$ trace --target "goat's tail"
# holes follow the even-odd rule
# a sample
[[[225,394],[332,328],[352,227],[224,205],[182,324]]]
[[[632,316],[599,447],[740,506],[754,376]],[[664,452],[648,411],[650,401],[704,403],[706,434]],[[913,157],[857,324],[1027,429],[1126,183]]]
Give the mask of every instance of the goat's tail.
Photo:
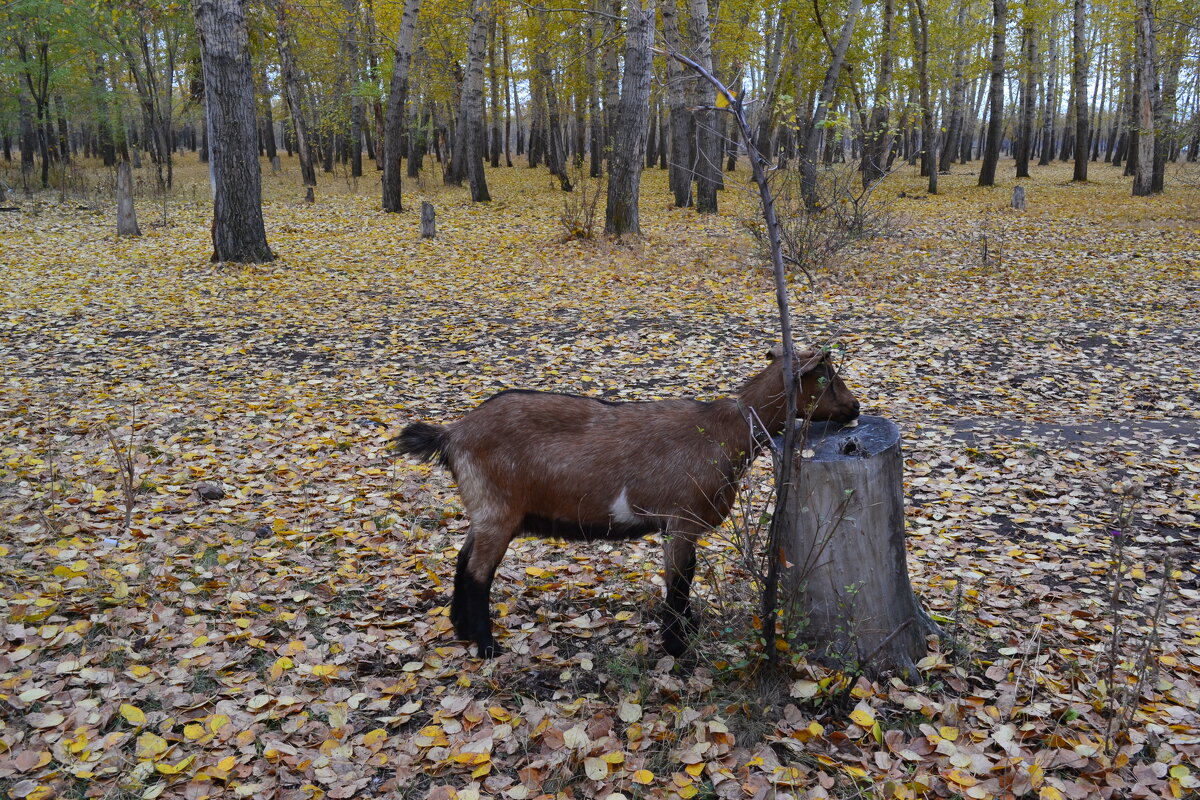
[[[446,449],[449,439],[449,432],[446,427],[422,422],[416,422],[405,427],[401,433],[390,442],[394,451],[414,456],[423,461],[435,461],[442,466],[447,466]]]

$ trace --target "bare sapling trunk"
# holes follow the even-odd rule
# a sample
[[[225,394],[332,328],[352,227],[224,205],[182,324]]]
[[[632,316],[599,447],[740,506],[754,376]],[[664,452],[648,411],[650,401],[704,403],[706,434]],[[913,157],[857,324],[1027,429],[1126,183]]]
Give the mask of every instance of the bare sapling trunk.
[[[246,0],[194,0],[194,13],[200,37],[206,102],[210,132],[210,169],[214,187],[213,260],[220,262],[261,263],[271,261],[274,257],[267,243],[262,213],[260,164],[258,160],[256,123],[245,14]]]
[[[777,305],[780,318],[783,374],[790,375],[795,370],[796,356],[792,334],[788,288],[784,263],[781,228],[767,174],[770,162],[755,148],[753,134],[742,104],[743,97],[734,95],[713,75],[691,59],[669,48],[664,54],[693,70],[723,96],[726,106],[735,119],[747,148],[753,178],[758,189],[768,236]],[[767,544],[767,564],[762,601],[764,652],[770,665],[777,666],[778,652],[776,645],[775,621],[778,615],[779,571],[782,559],[781,545],[786,529],[787,514],[774,514],[769,528]],[[775,455],[775,495],[777,508],[786,508],[791,489],[796,436],[795,413],[796,386],[794,381],[784,381],[785,425],[781,445]]]
[[[141,234],[136,218],[133,196],[133,182],[130,164],[126,159],[118,162],[117,169],[116,195],[117,201],[117,236],[140,236]]]
[[[818,658],[855,671],[862,669],[873,675],[896,672],[915,675],[915,663],[927,654],[926,637],[941,631],[922,609],[911,588],[907,567],[901,447],[898,426],[884,418],[861,416],[856,428],[846,428],[834,423],[813,423],[805,446],[813,452],[800,466],[796,487],[783,507],[792,522],[782,545],[789,566],[783,586],[793,609],[806,621],[800,638],[811,644]]]
[[[646,143],[652,60],[651,46],[654,34],[655,0],[646,0],[646,8],[641,7],[641,0],[630,0],[626,38],[625,66],[612,151],[607,196],[605,233],[612,235],[640,234],[638,197]]]

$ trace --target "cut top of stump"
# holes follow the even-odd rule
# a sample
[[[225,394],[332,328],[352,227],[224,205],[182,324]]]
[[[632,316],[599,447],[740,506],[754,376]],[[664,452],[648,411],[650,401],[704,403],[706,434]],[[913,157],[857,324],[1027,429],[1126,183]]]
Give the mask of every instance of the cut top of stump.
[[[882,417],[863,415],[858,418],[858,426],[849,427],[835,422],[812,422],[803,448],[813,452],[807,461],[830,462],[872,458],[899,443],[900,433],[898,426],[890,420]]]

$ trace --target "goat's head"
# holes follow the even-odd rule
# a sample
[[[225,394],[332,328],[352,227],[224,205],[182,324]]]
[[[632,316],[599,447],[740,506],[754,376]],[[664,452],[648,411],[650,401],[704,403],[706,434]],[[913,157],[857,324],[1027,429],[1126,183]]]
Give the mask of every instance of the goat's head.
[[[797,384],[797,406],[796,415],[800,418],[809,417],[814,421],[832,421],[844,424],[855,419],[860,415],[860,403],[837,373],[832,363],[829,351],[822,349],[797,352],[795,359],[795,372]],[[780,358],[783,353],[782,347],[777,346],[769,351],[768,358],[772,360]]]

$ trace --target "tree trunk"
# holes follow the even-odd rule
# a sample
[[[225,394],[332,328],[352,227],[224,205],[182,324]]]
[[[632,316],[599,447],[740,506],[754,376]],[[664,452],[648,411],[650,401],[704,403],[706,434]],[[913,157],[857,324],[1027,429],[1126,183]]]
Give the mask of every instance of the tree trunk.
[[[349,87],[351,114],[350,113],[351,128],[349,138],[350,161],[352,177],[361,177],[363,173],[362,159],[363,151],[363,134],[365,127],[365,108],[363,99],[357,90],[359,81],[360,61],[358,22],[358,0],[343,0],[343,8],[347,14],[346,34],[343,43]]]
[[[845,57],[862,5],[862,0],[850,0],[838,43],[833,50],[831,62],[826,72],[812,120],[807,123],[807,135],[803,150],[800,154],[800,163],[802,176],[801,189],[806,207],[810,210],[814,210],[818,207],[816,162],[825,117],[832,102]]]
[[[1045,93],[1043,107],[1042,134],[1039,156],[1038,166],[1047,166],[1053,158],[1054,144],[1054,128],[1057,109],[1056,84],[1058,65],[1058,26],[1057,17],[1052,16],[1049,23],[1049,66],[1044,85]]]
[[[397,40],[385,118],[385,129],[383,146],[382,207],[385,212],[402,212],[401,164],[404,135],[405,107],[407,98],[408,76],[412,47],[421,0],[406,0]],[[410,162],[413,156],[410,150]]]
[[[140,236],[141,234],[136,218],[133,196],[133,184],[131,168],[128,161],[122,160],[117,166],[116,196],[117,200],[117,236]]]
[[[588,112],[590,124],[589,139],[590,154],[589,175],[593,178],[601,177],[603,166],[603,151],[604,133],[603,118],[600,105],[599,75],[596,52],[596,22],[594,18],[589,18],[586,30],[587,37],[585,59],[585,78],[588,88]]]
[[[1020,111],[1015,154],[1016,168],[1016,178],[1029,177],[1029,163],[1032,153],[1033,126],[1035,107],[1034,99],[1037,82],[1036,67],[1037,49],[1036,31],[1031,23],[1022,27],[1022,42],[1024,79],[1020,83]]]
[[[487,186],[483,157],[486,133],[483,106],[484,65],[486,53],[487,31],[492,14],[492,0],[472,0],[472,24],[468,47],[466,72],[464,78],[458,117],[455,145],[456,156],[461,152],[473,202],[489,202],[491,198]]]
[[[1073,0],[1073,23],[1072,52],[1073,56],[1072,89],[1076,118],[1073,181],[1087,181],[1089,141],[1088,132],[1089,117],[1086,92],[1088,75],[1085,47],[1086,0]]]
[[[676,207],[689,207],[692,203],[692,188],[691,115],[687,98],[691,79],[673,58],[667,60],[667,96],[670,120],[670,147],[668,180]],[[678,10],[676,0],[664,0],[661,9],[664,39],[669,52],[684,53],[683,37],[680,32]]]
[[[624,73],[618,111],[618,120],[611,157],[606,209],[606,233],[618,236],[631,233],[640,235],[638,200],[645,145],[652,62],[651,46],[654,36],[655,0],[646,0],[646,7],[642,9],[641,0],[629,0]]]
[[[500,155],[502,147],[500,121],[500,96],[499,73],[497,63],[497,49],[496,45],[497,29],[496,19],[492,18],[489,27],[489,49],[488,53],[490,69],[491,140],[489,149],[491,166],[497,169],[500,165]]]
[[[1147,196],[1154,192],[1153,182],[1156,134],[1155,126],[1156,118],[1155,110],[1158,105],[1158,79],[1156,65],[1156,45],[1154,27],[1153,7],[1151,0],[1137,0],[1136,33],[1138,48],[1136,77],[1138,93],[1136,110],[1137,114],[1137,161],[1132,192],[1134,196]]]
[[[978,186],[992,186],[995,182],[995,174],[1000,152],[1001,137],[1003,128],[1004,98],[1003,86],[1004,74],[1006,8],[1006,0],[993,0],[993,38],[991,60],[991,73],[989,95],[989,114],[985,150],[978,181]]]
[[[783,576],[783,589],[790,592],[794,613],[806,622],[799,636],[812,645],[818,658],[850,670],[861,669],[873,676],[891,673],[915,674],[915,663],[927,654],[926,635],[942,633],[921,607],[912,590],[906,563],[904,502],[899,428],[887,419],[863,416],[855,429],[824,422],[813,425],[806,444],[816,454],[796,465],[795,487],[785,502],[787,530],[781,543],[785,559],[791,566]]]
[[[924,0],[913,0],[917,10],[918,32],[916,46],[922,121],[922,135],[923,145],[922,164],[928,179],[927,190],[929,194],[936,195],[938,190],[938,171],[937,138],[930,88],[928,64],[929,34],[929,23]]]
[[[696,128],[696,210],[701,213],[716,213],[718,209],[717,192],[720,176],[721,150],[715,116],[715,90],[712,84],[705,80],[697,80],[695,84],[696,110],[694,117]],[[713,59],[708,0],[688,0],[691,30],[693,42],[693,58],[706,72],[713,73]]]
[[[759,110],[755,139],[757,151],[764,157],[770,159],[772,155],[771,145],[775,108],[778,95],[783,63],[783,43],[785,35],[785,16],[781,10],[776,18],[774,29],[768,40],[764,79],[765,98]],[[894,0],[885,0],[885,9],[893,6]],[[885,48],[891,43],[885,29]],[[885,49],[885,56],[891,52]]]
[[[210,168],[214,186],[213,260],[221,262],[262,263],[274,259],[267,242],[262,217],[260,171],[255,144],[255,116],[245,14],[246,0],[194,0],[194,13],[199,35],[210,135]]]
[[[604,157],[609,163],[610,170],[616,131],[618,108],[620,100],[618,76],[620,67],[617,47],[618,35],[616,21],[620,16],[620,8],[621,0],[596,0],[598,6],[607,11],[603,18],[603,38],[604,46],[602,68],[604,115]],[[670,41],[666,45],[671,48]]]
[[[959,151],[959,141],[963,129],[966,83],[964,77],[966,51],[964,47],[957,47],[953,59],[953,81],[951,90],[949,126],[941,148],[938,166],[939,172],[949,172],[953,159]],[[957,13],[956,27],[961,30],[965,27],[967,4],[966,0],[960,0]]]
[[[282,83],[296,141],[296,146],[303,186],[311,188],[316,186],[316,181],[308,130],[303,111],[298,69],[292,53],[290,38],[284,4],[284,0],[275,0],[277,49],[280,57]]]

